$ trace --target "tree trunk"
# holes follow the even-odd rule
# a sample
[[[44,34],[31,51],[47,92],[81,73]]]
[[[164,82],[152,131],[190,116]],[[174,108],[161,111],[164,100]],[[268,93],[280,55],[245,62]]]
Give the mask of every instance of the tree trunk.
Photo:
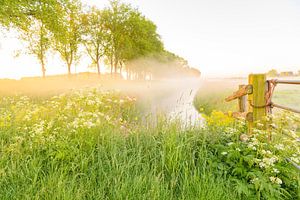
[[[127,66],[126,69],[126,76],[127,78],[125,79],[129,80],[129,70]]]
[[[118,64],[118,60],[115,56],[114,67],[114,71],[116,77],[117,74],[117,68]]]
[[[114,66],[114,72],[116,76],[117,73],[117,63],[115,63]]]
[[[70,63],[66,64],[68,65],[68,74],[70,77],[71,73],[71,64]]]
[[[111,77],[113,73],[113,58],[111,56],[110,65],[111,71],[110,69],[111,73]]]
[[[42,77],[45,78],[46,74],[46,70],[44,64],[42,64]]]
[[[99,77],[100,75],[100,73],[101,75],[99,60],[97,63],[97,71]]]

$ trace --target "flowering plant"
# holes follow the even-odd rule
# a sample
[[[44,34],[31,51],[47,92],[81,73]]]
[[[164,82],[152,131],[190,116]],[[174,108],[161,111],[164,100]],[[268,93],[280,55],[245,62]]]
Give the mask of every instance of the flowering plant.
[[[213,154],[211,165],[222,175],[230,178],[234,184],[236,192],[243,198],[252,199],[252,198],[263,199],[294,199],[299,197],[299,172],[293,165],[300,165],[299,158],[300,158],[299,127],[299,116],[288,113],[279,113],[271,118],[274,123],[272,130],[265,130],[255,129],[252,135],[246,134],[247,125],[242,121],[237,121],[233,124],[219,129],[218,134],[217,141],[210,142],[210,147]],[[211,126],[213,117],[211,117],[208,126]],[[275,130],[274,124],[278,124]],[[211,127],[215,130],[215,126]],[[271,134],[271,141],[269,140]]]

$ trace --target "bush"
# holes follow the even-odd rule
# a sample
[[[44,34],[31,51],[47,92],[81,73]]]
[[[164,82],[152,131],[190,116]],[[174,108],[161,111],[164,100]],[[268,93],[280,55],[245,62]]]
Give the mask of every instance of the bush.
[[[299,166],[300,149],[298,140],[299,136],[291,129],[290,124],[299,128],[299,117],[289,113],[289,115],[283,114],[273,117],[273,121],[276,121],[280,128],[274,129],[271,131],[264,131],[257,129],[250,136],[246,134],[246,126],[242,121],[237,121],[234,126],[220,127],[218,136],[215,140],[211,140],[209,149],[212,153],[211,160],[211,165],[218,174],[229,178],[240,198],[245,199],[298,199],[300,194],[299,185],[299,172],[292,164],[287,161],[287,157]],[[208,123],[210,129],[215,131],[215,124],[219,125],[220,121],[219,116],[212,115],[207,117],[210,123]],[[286,135],[282,135],[284,130]],[[271,136],[272,140],[268,141]]]

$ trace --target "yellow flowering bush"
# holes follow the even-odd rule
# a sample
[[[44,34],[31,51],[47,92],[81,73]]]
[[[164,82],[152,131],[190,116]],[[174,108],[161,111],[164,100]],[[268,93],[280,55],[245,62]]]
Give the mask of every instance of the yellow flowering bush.
[[[204,115],[204,117],[208,126],[211,127],[213,126],[218,127],[224,127],[228,126],[233,125],[234,121],[234,120],[231,116],[230,118],[230,114],[224,114],[223,112],[219,111],[213,110],[211,114],[209,115]]]

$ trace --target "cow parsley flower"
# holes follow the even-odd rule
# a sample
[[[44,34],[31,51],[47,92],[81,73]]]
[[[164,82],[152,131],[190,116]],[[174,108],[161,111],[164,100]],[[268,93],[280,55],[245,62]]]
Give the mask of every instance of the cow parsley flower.
[[[270,178],[269,176],[270,181],[275,184],[281,185],[282,184],[282,180],[280,178],[271,176]]]

